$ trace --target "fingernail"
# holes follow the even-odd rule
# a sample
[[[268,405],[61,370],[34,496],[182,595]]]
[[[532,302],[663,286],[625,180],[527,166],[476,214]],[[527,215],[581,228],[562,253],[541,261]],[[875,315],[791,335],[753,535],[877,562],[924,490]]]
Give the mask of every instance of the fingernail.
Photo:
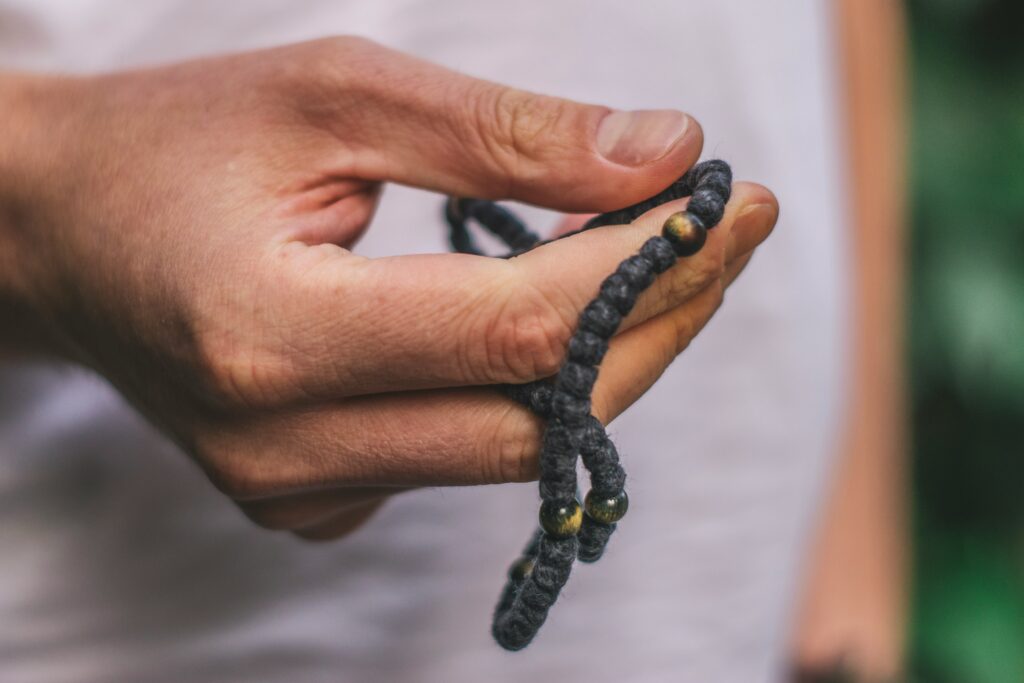
[[[777,210],[775,206],[769,203],[759,203],[750,205],[744,207],[737,216],[737,221],[741,223],[746,227],[748,226],[763,231],[768,229],[774,221],[776,216]]]
[[[613,163],[630,166],[637,166],[655,161],[666,155],[684,135],[690,123],[690,118],[681,112],[673,110],[641,110],[637,111],[615,111],[606,116],[598,127],[596,142],[599,153]]]

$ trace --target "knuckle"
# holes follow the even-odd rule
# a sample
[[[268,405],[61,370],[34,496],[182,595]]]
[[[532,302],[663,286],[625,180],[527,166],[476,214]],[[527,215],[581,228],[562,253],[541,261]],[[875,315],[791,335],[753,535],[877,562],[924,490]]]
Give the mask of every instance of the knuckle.
[[[656,280],[654,285],[657,289],[657,297],[671,306],[690,298],[714,282],[721,279],[725,272],[725,255],[722,249],[706,251],[698,258],[687,261],[683,267],[678,267],[669,272],[667,277],[661,277]]]
[[[534,480],[538,477],[542,429],[540,420],[525,409],[515,404],[510,404],[501,408],[494,418],[494,428],[486,430],[487,443],[480,452],[487,453],[491,457],[485,458],[483,480],[489,483],[522,482]]]
[[[308,114],[337,111],[337,91],[339,87],[357,90],[371,82],[373,73],[380,71],[386,47],[362,36],[344,34],[321,38],[289,47],[288,58],[272,62],[268,68],[277,75],[287,97],[297,98],[309,109]]]
[[[705,258],[697,259],[693,265],[691,280],[692,287],[698,290],[703,288],[722,278],[725,272],[726,264],[726,253],[724,248],[706,251]]]
[[[555,98],[536,95],[522,91],[487,84],[478,98],[475,110],[478,118],[476,129],[481,131],[481,140],[493,161],[506,175],[519,181],[537,180],[545,171],[546,165],[542,163],[532,163],[545,158],[559,158],[565,155],[566,138],[556,133],[564,128],[563,121],[570,115],[569,103]]]
[[[691,315],[677,317],[675,320],[675,334],[674,343],[671,348],[666,349],[664,355],[666,360],[662,362],[666,365],[673,359],[685,350],[696,335],[697,329],[697,324]]]
[[[379,43],[360,35],[342,34],[338,34],[307,42],[304,46],[308,48],[314,56],[323,59],[325,64],[344,64],[350,60],[360,60],[368,57],[384,49]]]
[[[482,375],[489,381],[524,382],[549,376],[558,371],[572,330],[564,315],[558,309],[540,290],[529,285],[512,289],[516,296],[506,298],[504,305],[499,306],[485,323],[482,349],[486,367],[475,374]]]
[[[216,457],[205,459],[207,475],[217,490],[234,500],[242,500],[261,496],[272,492],[273,488],[251,465],[245,457],[240,454],[219,453]]]
[[[277,494],[292,487],[291,483],[285,480],[272,464],[270,456],[242,443],[235,443],[233,439],[218,437],[208,437],[199,441],[196,446],[196,456],[214,487],[224,495],[236,501],[261,498]]]
[[[205,335],[199,341],[198,365],[199,390],[206,403],[217,409],[236,410],[242,409],[257,410],[278,407],[292,398],[291,393],[285,389],[292,384],[287,363],[275,354],[264,351],[253,345],[233,339],[229,333]]]

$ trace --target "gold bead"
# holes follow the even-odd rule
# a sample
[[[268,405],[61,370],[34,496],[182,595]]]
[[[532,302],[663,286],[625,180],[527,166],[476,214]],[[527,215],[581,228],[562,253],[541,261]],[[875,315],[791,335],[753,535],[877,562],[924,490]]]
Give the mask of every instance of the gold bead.
[[[672,214],[667,218],[663,225],[662,236],[669,241],[678,256],[689,256],[698,252],[706,242],[707,230],[699,219],[687,212],[683,211]]]
[[[628,496],[624,490],[609,498],[597,498],[592,489],[586,496],[585,501],[586,514],[592,519],[603,524],[612,524],[622,519],[628,510],[629,502]]]
[[[563,506],[546,500],[541,506],[539,517],[541,526],[548,535],[554,538],[568,538],[577,534],[582,526],[583,511],[581,505],[576,499]]]

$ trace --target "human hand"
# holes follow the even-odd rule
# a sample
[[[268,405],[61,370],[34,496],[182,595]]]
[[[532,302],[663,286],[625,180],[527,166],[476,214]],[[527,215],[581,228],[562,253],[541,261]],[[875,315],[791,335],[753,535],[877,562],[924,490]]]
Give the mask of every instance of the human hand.
[[[611,226],[572,236],[509,260],[446,254],[367,259],[348,251],[370,223],[382,181],[392,181],[455,195],[515,199],[570,212],[611,210],[655,194],[696,161],[703,141],[699,125],[678,112],[629,114],[518,91],[451,72],[359,39],[335,38],[258,52],[207,59],[160,68],[83,78],[3,76],[0,96],[11,122],[0,152],[0,314],[6,343],[53,349],[99,371],[199,463],[214,483],[259,524],[316,539],[341,536],[368,518],[387,495],[408,487],[521,481],[536,477],[539,422],[486,384],[532,381],[555,373],[578,314],[604,278],[682,205],[677,201],[655,209],[631,227]],[[724,218],[699,255],[679,262],[646,292],[612,343],[594,393],[594,413],[606,423],[640,397],[712,315],[727,287],[774,225],[778,206],[763,187],[738,183]],[[640,134],[625,135],[631,121]]]

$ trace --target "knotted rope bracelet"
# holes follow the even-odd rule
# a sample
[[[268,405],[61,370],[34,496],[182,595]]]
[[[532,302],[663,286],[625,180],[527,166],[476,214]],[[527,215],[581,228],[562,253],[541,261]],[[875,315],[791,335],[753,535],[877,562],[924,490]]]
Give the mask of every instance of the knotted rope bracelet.
[[[635,254],[625,259],[601,284],[597,295],[582,311],[568,346],[566,359],[554,379],[502,387],[506,394],[529,408],[545,421],[540,460],[540,525],[511,569],[494,613],[492,633],[499,645],[511,651],[526,648],[539,630],[569,576],[575,559],[589,563],[598,560],[630,503],[624,488],[626,476],[616,449],[599,420],[591,414],[591,396],[600,363],[608,349],[609,342],[642,293],[679,258],[695,255],[705,243],[707,231],[719,224],[731,192],[731,169],[724,161],[712,160],[699,163],[665,190],[642,202],[592,218],[579,232],[606,225],[628,224],[657,205],[690,196],[687,208],[666,218],[660,235],[649,238]],[[472,220],[502,240],[511,250],[507,257],[518,255],[544,243],[511,212],[489,201],[467,198],[449,198],[444,209],[452,246],[458,252],[483,255],[471,236],[467,223]],[[590,473],[591,488],[582,507],[579,501],[576,470],[578,457]]]

